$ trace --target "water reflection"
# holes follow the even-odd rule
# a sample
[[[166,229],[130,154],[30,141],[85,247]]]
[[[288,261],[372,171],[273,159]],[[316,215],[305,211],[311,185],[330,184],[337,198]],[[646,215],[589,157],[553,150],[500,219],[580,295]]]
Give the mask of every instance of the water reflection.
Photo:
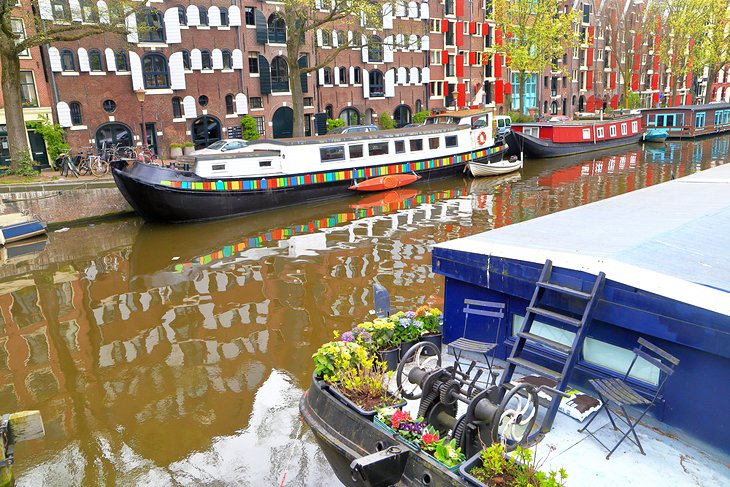
[[[277,485],[286,470],[288,485],[333,484],[335,478],[307,432],[300,430],[296,403],[311,374],[311,354],[338,329],[344,329],[366,316],[371,306],[371,285],[377,281],[389,288],[396,308],[439,303],[443,281],[431,272],[430,245],[584,204],[695,172],[726,161],[729,136],[653,147],[632,146],[619,152],[544,161],[528,161],[523,173],[496,178],[425,181],[411,187],[381,194],[351,197],[323,204],[266,213],[232,221],[182,226],[153,226],[132,218],[53,233],[31,259],[7,259],[0,267],[0,410],[40,409],[46,422],[47,438],[17,447],[19,485],[141,484],[187,484]]]

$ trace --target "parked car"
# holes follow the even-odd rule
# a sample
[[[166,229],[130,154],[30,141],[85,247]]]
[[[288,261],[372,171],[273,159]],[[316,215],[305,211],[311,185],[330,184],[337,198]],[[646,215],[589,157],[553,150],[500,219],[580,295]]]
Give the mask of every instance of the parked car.
[[[233,153],[240,152],[248,146],[247,141],[242,139],[227,139],[223,140],[220,140],[212,144],[205,148],[196,150],[191,153],[193,155],[218,154],[225,153]]]
[[[495,120],[497,127],[497,137],[503,137],[511,131],[511,116],[499,115],[495,116]]]
[[[353,133],[368,132],[377,131],[380,129],[375,125],[352,125],[348,126],[337,127],[329,131],[328,130],[328,134],[349,134]]]
[[[410,123],[405,125],[404,124],[403,128],[409,128],[420,127],[424,125],[426,123]]]

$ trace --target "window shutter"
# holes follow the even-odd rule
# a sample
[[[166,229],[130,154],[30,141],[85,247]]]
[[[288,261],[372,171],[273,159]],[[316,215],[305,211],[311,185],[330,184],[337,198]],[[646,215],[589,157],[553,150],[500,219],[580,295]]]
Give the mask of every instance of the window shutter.
[[[446,19],[442,19],[441,22],[441,29],[442,33],[444,33],[448,32],[449,28],[449,21]]]
[[[106,48],[105,51],[105,55],[106,61],[107,71],[111,72],[115,72],[117,71],[116,66],[116,61],[114,51],[110,48]]]
[[[322,47],[323,43],[323,34],[321,29],[317,29],[316,34],[316,44],[318,47]]]
[[[238,93],[235,97],[236,113],[240,115],[248,114],[248,106],[247,99],[246,95],[242,93]]]
[[[130,65],[132,77],[132,90],[144,89],[143,76],[141,60],[138,54],[134,51],[130,51],[129,54]]]
[[[393,69],[389,69],[385,74],[384,79],[385,89],[384,97],[395,97],[395,72]]]
[[[178,9],[175,7],[169,9],[164,13],[164,18],[166,41],[168,44],[181,43],[181,38]]]
[[[417,3],[414,1],[412,1],[408,3],[408,17],[414,19],[418,18],[419,16],[419,9]]]
[[[211,6],[208,10],[209,27],[220,27],[221,23],[220,8],[216,6]]]
[[[191,70],[198,70],[198,71],[202,70],[202,57],[201,52],[200,50],[196,48],[191,51]]]
[[[105,1],[99,0],[97,3],[98,14],[100,23],[109,24],[110,22],[108,7]]]
[[[189,26],[200,26],[200,19],[199,10],[197,6],[193,5],[189,5],[186,10],[187,24]]]
[[[319,68],[318,71],[318,84],[319,86],[323,86],[325,83],[325,73],[324,68]]]
[[[86,49],[82,47],[78,49],[79,69],[80,72],[89,72],[90,70],[89,60],[88,53]]]
[[[339,85],[341,81],[340,78],[340,71],[338,67],[335,67],[333,71],[334,71],[334,83],[335,85]]]
[[[260,89],[262,95],[267,95],[271,93],[271,77],[270,66],[268,61],[263,55],[259,55],[258,58],[259,59]]]
[[[254,12],[256,31],[256,40],[257,44],[266,44],[268,41],[268,27],[266,19],[262,11],[256,8]]]
[[[212,50],[212,66],[214,70],[222,70],[223,68],[223,64],[222,51],[217,48]]]
[[[349,76],[350,84],[352,85],[356,84],[355,81],[355,75],[354,77],[355,70],[354,66],[350,66],[349,69]]]
[[[239,49],[234,49],[232,52],[232,65],[233,69],[243,69],[243,60],[242,51]]]
[[[501,78],[502,76],[502,56],[499,54],[495,53],[494,56],[494,68],[493,70],[495,79],[496,78]]]
[[[339,44],[336,30],[333,30],[331,34],[332,37],[331,38],[332,47],[337,48]]]
[[[40,17],[44,20],[48,20],[53,21],[53,12],[51,2],[50,0],[39,0],[38,2],[40,13]]]
[[[383,62],[394,62],[394,52],[393,37],[389,36],[384,39],[382,47],[383,51]]]
[[[464,0],[455,0],[455,15],[458,17],[463,17],[464,15]]]
[[[407,71],[405,67],[399,67],[397,73],[397,81],[396,83],[400,85],[406,85],[408,84],[407,75]]]
[[[441,64],[445,66],[448,65],[449,59],[449,55],[448,51],[444,50],[441,53]]]
[[[464,56],[462,55],[457,55],[455,56],[455,60],[456,76],[459,77],[463,77],[464,75]]]
[[[184,118],[189,119],[196,118],[197,116],[196,107],[196,103],[195,99],[191,96],[186,96],[183,100],[183,104]]]
[[[126,26],[129,33],[128,33],[127,37],[127,41],[131,43],[138,43],[138,35],[137,30],[136,17],[133,13],[126,17]]]
[[[367,45],[363,45],[363,46],[361,49],[361,56],[362,62],[368,62],[368,49]],[[60,60],[59,62],[59,67],[60,65]]]
[[[74,124],[72,124],[70,109],[69,105],[65,102],[58,102],[57,105],[57,110],[59,122],[60,126],[65,128],[70,127]]]
[[[464,107],[466,104],[465,85],[464,83],[460,83],[456,85],[457,91],[457,108],[460,107]]]
[[[362,71],[362,78],[363,96],[365,99],[369,99],[369,74],[367,70],[363,68]]]
[[[396,10],[395,12],[397,17],[406,17],[407,15],[407,10],[405,0],[395,0],[396,4]]]
[[[425,1],[421,3],[420,8],[420,18],[423,20],[428,20],[430,16],[428,1]]]
[[[233,27],[237,27],[241,26],[241,12],[239,6],[233,5],[229,7],[228,13],[229,21],[229,25]]]
[[[382,29],[393,29],[393,5],[389,2],[385,2],[382,7]]]
[[[430,49],[430,45],[429,36],[425,35],[421,37],[421,51],[424,52],[429,50]]]
[[[308,77],[306,73],[300,73],[300,81],[302,89],[302,93],[308,93]],[[298,65],[300,68],[304,68],[308,67],[308,58],[305,56],[301,56],[298,60]]]
[[[183,57],[182,52],[175,52],[170,56],[169,61],[170,74],[171,88],[174,90],[182,90],[186,89],[186,83],[185,78]]]
[[[455,42],[457,46],[462,47],[464,42],[463,35],[463,22],[458,20],[455,24]]]
[[[417,50],[418,46],[418,36],[412,33],[409,37],[409,41],[408,50],[413,51]]]
[[[430,67],[426,67],[422,69],[421,74],[421,82],[425,84],[429,83],[430,81]]]

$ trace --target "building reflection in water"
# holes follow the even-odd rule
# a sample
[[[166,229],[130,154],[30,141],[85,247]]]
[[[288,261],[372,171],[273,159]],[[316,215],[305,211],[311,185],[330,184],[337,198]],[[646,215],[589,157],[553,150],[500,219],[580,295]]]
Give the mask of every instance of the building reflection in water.
[[[2,411],[40,409],[46,424],[46,439],[19,446],[16,471],[20,485],[69,485],[130,483],[237,484],[278,484],[285,469],[292,485],[333,482],[332,473],[307,432],[299,429],[297,402],[312,373],[311,354],[338,329],[346,329],[367,316],[371,305],[371,286],[376,280],[390,289],[397,309],[439,304],[443,282],[431,272],[430,245],[565,209],[679,177],[726,161],[729,137],[633,148],[617,153],[583,158],[528,162],[522,174],[474,180],[446,179],[378,195],[368,195],[295,210],[276,211],[232,221],[188,226],[149,226],[133,218],[51,233],[45,250],[35,258],[0,264],[0,402]]]

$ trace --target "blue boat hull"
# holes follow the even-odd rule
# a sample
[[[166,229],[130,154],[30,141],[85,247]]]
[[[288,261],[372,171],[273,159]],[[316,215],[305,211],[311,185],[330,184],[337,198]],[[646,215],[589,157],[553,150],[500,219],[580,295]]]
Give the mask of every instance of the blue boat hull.
[[[46,234],[46,224],[38,220],[31,220],[29,221],[7,225],[0,227],[0,232],[2,232],[2,245],[11,243],[41,235]]]
[[[644,142],[655,143],[661,143],[665,142],[668,137],[669,133],[666,129],[648,129],[644,134],[642,138]]]

